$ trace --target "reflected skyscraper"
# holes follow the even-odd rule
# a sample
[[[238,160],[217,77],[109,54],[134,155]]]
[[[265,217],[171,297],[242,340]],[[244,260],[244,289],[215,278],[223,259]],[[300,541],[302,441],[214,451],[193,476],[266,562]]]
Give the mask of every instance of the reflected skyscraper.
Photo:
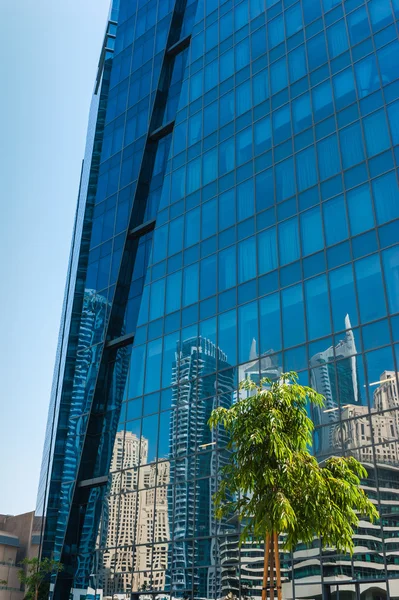
[[[196,598],[207,598],[216,593],[220,596],[221,590],[220,574],[214,566],[220,562],[218,543],[213,539],[216,534],[218,525],[215,516],[212,497],[216,491],[218,470],[223,466],[225,459],[221,453],[212,452],[214,445],[226,446],[227,438],[223,430],[210,431],[208,423],[212,410],[218,406],[228,407],[232,405],[234,390],[234,375],[225,353],[206,337],[195,337],[183,341],[177,350],[174,368],[172,405],[173,411],[170,433],[171,470],[169,496],[169,515],[173,545],[169,555],[168,568],[171,596],[183,598],[194,586]],[[216,375],[217,364],[221,372],[217,380]],[[210,538],[203,542],[201,538]]]
[[[361,401],[357,369],[356,356],[357,352],[354,335],[351,326],[349,315],[345,316],[345,332],[337,344],[312,356],[310,360],[311,376],[311,386],[325,397],[325,407],[314,409],[314,420],[316,425],[325,426],[317,431],[315,442],[315,452],[320,456],[340,449],[340,439],[335,439],[334,432],[334,424],[339,418],[340,407],[350,403],[355,406]]]
[[[240,527],[236,514],[219,522],[215,517],[212,499],[228,457],[226,432],[210,432],[207,422],[214,406],[231,406],[238,396],[238,379],[278,378],[282,371],[298,370],[301,384],[310,384],[326,397],[326,407],[315,412],[315,454],[321,462],[333,454],[355,454],[366,467],[370,478],[362,484],[381,510],[381,523],[359,525],[355,557],[337,556],[334,549],[320,551],[320,543],[297,548],[292,558],[282,553],[285,600],[318,599],[335,593],[334,600],[397,600],[396,509],[399,485],[396,462],[398,427],[397,387],[399,327],[399,78],[398,0],[113,0],[95,82],[70,260],[38,496],[38,512],[45,517],[41,554],[61,560],[65,569],[51,580],[53,600],[98,596],[151,599],[217,600],[261,596],[262,548],[250,541],[238,548]]]

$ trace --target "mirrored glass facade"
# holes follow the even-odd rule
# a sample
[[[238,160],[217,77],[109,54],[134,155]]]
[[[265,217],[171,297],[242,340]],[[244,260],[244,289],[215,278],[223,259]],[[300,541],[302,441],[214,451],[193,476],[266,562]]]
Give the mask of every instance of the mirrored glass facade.
[[[314,411],[314,452],[321,463],[332,455],[354,455],[370,474],[362,485],[381,513],[378,523],[359,522],[353,557],[322,548],[319,540],[281,555],[284,600],[399,600],[399,0],[121,0],[112,7],[96,83],[74,235],[40,483],[38,509],[44,516],[42,554],[61,560],[65,568],[51,584],[54,599],[127,600],[228,600],[262,598],[263,547],[251,539],[239,546],[240,525],[235,514],[216,520],[212,499],[228,456],[226,432],[210,432],[207,422],[215,406],[231,406],[238,398],[238,382],[244,378],[278,377],[282,371],[298,370],[301,383],[311,385],[326,397],[326,407]]]

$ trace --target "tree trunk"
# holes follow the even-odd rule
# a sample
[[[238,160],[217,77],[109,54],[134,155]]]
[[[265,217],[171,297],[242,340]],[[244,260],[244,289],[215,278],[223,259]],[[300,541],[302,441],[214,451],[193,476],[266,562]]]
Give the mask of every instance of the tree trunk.
[[[282,600],[281,573],[278,540],[278,535],[275,531],[272,535],[267,534],[265,540],[264,563],[263,577],[262,600],[267,600],[268,596],[267,592],[268,588],[270,592],[269,596],[270,600],[274,600],[275,596],[275,579],[277,579],[277,600]]]
[[[271,539],[270,561],[270,600],[274,600],[275,595],[274,594],[274,585],[275,581],[274,574],[274,538],[272,534]]]
[[[275,557],[276,571],[277,585],[277,594],[278,600],[282,600],[282,596],[281,575],[280,561],[279,552],[278,539],[278,535],[275,531],[274,533],[274,537]]]
[[[269,579],[268,575],[269,563],[270,540],[270,536],[267,534],[265,539],[264,562],[263,579],[262,596],[262,600],[267,600],[267,586]]]

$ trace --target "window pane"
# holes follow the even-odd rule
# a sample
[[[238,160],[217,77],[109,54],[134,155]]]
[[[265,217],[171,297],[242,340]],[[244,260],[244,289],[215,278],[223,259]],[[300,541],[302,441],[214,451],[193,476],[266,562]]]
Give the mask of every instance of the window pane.
[[[296,164],[297,180],[298,190],[302,191],[317,183],[317,179],[316,160],[314,147],[312,146],[296,155]]]
[[[296,217],[279,225],[278,237],[280,265],[284,265],[298,259],[300,254],[298,227],[298,220]]]
[[[259,302],[260,320],[260,335],[261,339],[260,350],[261,356],[265,353],[277,351],[281,349],[281,336],[280,323],[281,319],[280,308],[280,298],[278,292],[277,294],[273,294],[261,299]]]
[[[238,263],[239,279],[239,283],[242,283],[251,279],[256,276],[256,252],[255,237],[251,237],[238,245]]]
[[[348,265],[329,272],[329,281],[332,307],[333,327],[334,331],[341,331],[348,328],[346,322],[348,321],[355,327],[358,323],[356,298],[352,266]]]
[[[360,125],[358,122],[340,131],[340,140],[342,161],[344,170],[363,161],[365,157],[362,140],[362,134]]]
[[[238,337],[239,359],[240,364],[250,359],[251,348],[253,344],[253,339],[257,342],[259,338],[258,329],[258,317],[257,302],[253,302],[239,308],[238,315]]]
[[[258,250],[259,272],[261,274],[268,272],[277,268],[277,255],[276,232],[276,228],[272,227],[258,235]]]
[[[378,73],[376,59],[374,55],[372,55],[355,64],[355,70],[356,80],[359,97],[362,98],[375,91],[380,88],[380,81]]]
[[[237,339],[236,341],[237,333],[237,317],[236,310],[233,310],[218,316],[218,345],[222,351],[226,353],[228,362],[234,366],[237,362]]]
[[[304,310],[302,285],[296,285],[282,291],[282,305],[283,327],[283,336],[284,346],[287,347],[302,344],[305,340]]]
[[[388,116],[392,137],[394,146],[395,145],[399,144],[399,102],[396,102],[388,106]]]
[[[373,255],[364,259],[355,262],[355,270],[358,293],[361,320],[363,323],[369,321],[385,316],[386,312],[384,293],[379,256]]]
[[[302,252],[303,256],[314,253],[323,248],[323,237],[321,217],[319,207],[316,208],[301,214],[300,219]]]
[[[372,186],[378,224],[381,224],[391,220],[399,216],[399,194],[397,178],[394,172],[391,172],[373,181]]]
[[[219,282],[219,291],[223,291],[236,285],[236,248],[237,247],[233,246],[219,253],[219,268],[218,272]]]
[[[371,197],[369,185],[366,184],[348,192],[346,197],[347,201],[350,225],[352,236],[372,228],[374,225],[374,221]]]
[[[330,58],[334,58],[348,49],[348,42],[346,28],[344,19],[340,21],[328,28],[327,31],[328,48],[329,50]]]
[[[395,246],[383,252],[383,263],[385,280],[387,288],[389,309],[391,313],[399,312],[399,246]]]
[[[323,140],[317,144],[318,161],[320,178],[322,180],[326,179],[336,174],[341,170],[337,137],[336,133]]]
[[[363,123],[365,135],[367,154],[369,158],[389,148],[391,144],[384,110],[380,110],[370,116],[363,119]]]
[[[327,245],[333,245],[347,238],[348,236],[348,231],[345,206],[343,195],[326,202],[323,206],[323,210],[325,233]]]
[[[331,333],[330,315],[330,311],[327,286],[327,280],[325,275],[320,276],[305,282],[306,311],[308,338],[310,340],[325,336]]]

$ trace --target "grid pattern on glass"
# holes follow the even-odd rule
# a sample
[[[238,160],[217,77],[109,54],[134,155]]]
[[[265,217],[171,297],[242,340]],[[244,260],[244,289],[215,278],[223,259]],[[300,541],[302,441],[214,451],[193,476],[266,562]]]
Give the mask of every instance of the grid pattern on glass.
[[[379,524],[359,523],[354,557],[338,556],[332,549],[321,552],[319,541],[290,555],[281,553],[286,598],[321,597],[321,586],[341,578],[356,594],[355,578],[369,594],[396,597],[398,574],[396,560],[399,431],[398,366],[399,308],[399,204],[398,173],[399,157],[398,2],[387,0],[219,1],[199,1],[195,15],[195,3],[187,2],[182,35],[193,34],[190,46],[175,63],[163,126],[177,110],[174,131],[158,145],[157,166],[151,180],[147,218],[157,218],[154,236],[143,239],[124,320],[126,333],[135,332],[133,348],[118,358],[124,399],[115,437],[106,437],[114,447],[108,489],[87,499],[102,512],[101,534],[96,539],[95,587],[106,596],[154,593],[175,598],[260,597],[262,582],[262,549],[250,540],[238,549],[239,524],[234,517],[218,522],[211,502],[227,455],[224,431],[212,435],[206,424],[213,407],[230,406],[238,397],[238,381],[246,377],[277,376],[284,370],[297,369],[302,383],[309,383],[326,396],[326,406],[312,415],[315,425],[314,450],[321,462],[332,454],[353,454],[365,465],[370,477],[362,483],[381,512]],[[149,124],[149,110],[166,31],[167,2],[156,13],[155,2],[142,2],[132,14],[132,3],[122,0],[105,130],[91,246],[93,287],[114,291],[109,262],[100,263],[123,234]],[[89,565],[95,540],[88,537],[86,557]],[[183,79],[180,93],[173,85]]]

